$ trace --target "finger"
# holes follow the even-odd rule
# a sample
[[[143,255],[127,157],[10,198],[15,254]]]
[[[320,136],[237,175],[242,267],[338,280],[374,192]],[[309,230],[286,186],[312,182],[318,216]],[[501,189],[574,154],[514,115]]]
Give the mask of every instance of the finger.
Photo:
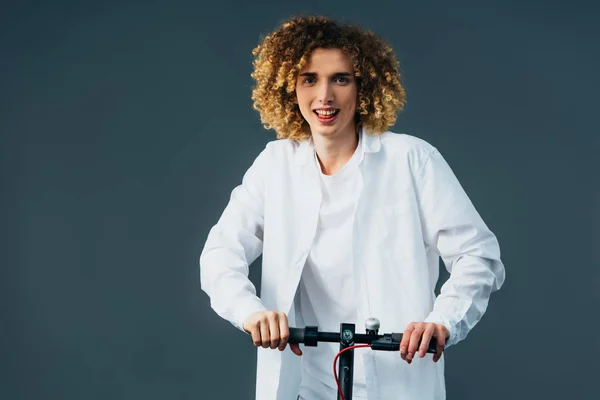
[[[410,341],[408,345],[407,361],[410,363],[414,357],[415,354],[418,347],[421,336],[423,332],[423,329],[421,325],[417,325],[410,336]]]
[[[284,350],[288,342],[289,338],[289,328],[288,324],[287,317],[284,313],[279,313],[279,327],[280,339],[278,348],[281,352],[282,351]]]
[[[301,356],[303,354],[301,349],[300,348],[298,344],[290,344],[290,348],[293,353],[299,356]]]
[[[418,354],[420,358],[422,358],[426,355],[429,344],[431,339],[435,332],[435,325],[433,324],[427,324],[427,325],[423,333],[418,351]]]
[[[273,313],[268,315],[270,334],[270,348],[273,349],[277,348],[279,346],[280,338],[280,327],[278,315],[277,313]]]
[[[258,347],[259,345],[260,347],[262,343],[261,339],[261,335],[260,324],[256,324],[252,326],[251,325],[250,332],[252,336],[253,344]]]
[[[407,351],[409,342],[410,340],[410,336],[414,330],[414,324],[412,323],[408,325],[408,326],[405,330],[402,336],[402,338],[400,344],[400,355],[403,360],[406,360]]]
[[[433,361],[436,362],[440,359],[443,353],[445,346],[445,334],[443,328],[441,328],[439,333],[436,333],[437,344],[436,347],[436,353],[434,354]]]
[[[268,348],[270,344],[269,323],[268,319],[266,317],[262,317],[260,321],[260,322],[261,344],[263,348]]]

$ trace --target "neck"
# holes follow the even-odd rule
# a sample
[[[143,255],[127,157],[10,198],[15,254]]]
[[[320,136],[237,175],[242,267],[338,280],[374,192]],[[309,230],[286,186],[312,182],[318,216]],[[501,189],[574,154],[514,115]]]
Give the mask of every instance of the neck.
[[[358,126],[352,128],[352,131],[347,134],[341,135],[334,137],[325,137],[318,135],[313,135],[313,141],[316,152],[322,171],[325,175],[333,175],[343,167],[353,155],[358,145]]]

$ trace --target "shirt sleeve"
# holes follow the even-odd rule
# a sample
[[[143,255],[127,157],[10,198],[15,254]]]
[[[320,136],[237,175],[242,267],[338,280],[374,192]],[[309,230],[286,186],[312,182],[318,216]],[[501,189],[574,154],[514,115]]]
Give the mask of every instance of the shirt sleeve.
[[[259,155],[244,175],[241,184],[233,189],[229,201],[217,223],[210,231],[199,260],[200,270],[201,288],[210,298],[211,306],[219,316],[227,320],[243,332],[242,324],[246,317],[255,312],[266,310],[260,299],[256,294],[256,288],[248,278],[249,266],[262,254],[263,244],[264,210],[265,174],[268,169],[268,157],[269,145]]]
[[[453,345],[464,339],[485,313],[491,293],[500,289],[505,279],[505,269],[500,257],[500,249],[496,236],[489,230],[470,200],[451,169],[438,150],[434,148],[424,159],[420,172],[417,177],[417,188],[424,238],[425,242],[441,256],[450,276],[443,286],[431,312],[425,321],[442,324],[448,328],[450,336],[445,347]]]

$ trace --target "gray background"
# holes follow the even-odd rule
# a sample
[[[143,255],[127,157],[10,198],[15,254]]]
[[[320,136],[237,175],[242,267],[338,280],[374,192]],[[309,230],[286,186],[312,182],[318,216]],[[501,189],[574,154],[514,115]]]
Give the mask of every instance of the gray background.
[[[0,160],[1,164],[0,399],[251,399],[254,391],[255,351],[249,339],[215,314],[199,285],[198,257],[208,233],[246,169],[274,132],[263,130],[251,105],[251,51],[261,37],[294,13],[315,12],[361,24],[387,38],[398,52],[409,101],[393,130],[424,138],[441,150],[500,243],[508,274],[505,287],[493,296],[488,312],[466,341],[447,351],[447,383],[449,399],[598,399],[598,312],[600,277],[597,255],[599,232],[598,154],[600,139],[597,124],[599,54],[598,5],[576,1],[376,1],[289,2],[195,1],[3,2],[0,11]],[[253,264],[252,280],[259,280],[260,262]]]

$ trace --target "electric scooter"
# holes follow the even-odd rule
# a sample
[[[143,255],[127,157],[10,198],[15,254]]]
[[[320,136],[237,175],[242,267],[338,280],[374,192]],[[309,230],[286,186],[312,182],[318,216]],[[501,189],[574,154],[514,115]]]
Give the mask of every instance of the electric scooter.
[[[339,356],[338,374],[334,373],[338,387],[338,400],[352,400],[354,352],[354,348],[369,347],[373,350],[394,351],[399,351],[400,343],[402,339],[402,333],[396,333],[378,334],[380,322],[377,318],[368,318],[365,323],[366,334],[355,333],[355,324],[341,323],[339,332],[319,332],[317,326],[307,326],[303,328],[289,328],[290,335],[288,340],[288,344],[302,344],[315,347],[321,342],[340,343],[340,351],[334,360],[334,364]],[[437,342],[436,338],[432,336],[426,353],[436,353]]]

